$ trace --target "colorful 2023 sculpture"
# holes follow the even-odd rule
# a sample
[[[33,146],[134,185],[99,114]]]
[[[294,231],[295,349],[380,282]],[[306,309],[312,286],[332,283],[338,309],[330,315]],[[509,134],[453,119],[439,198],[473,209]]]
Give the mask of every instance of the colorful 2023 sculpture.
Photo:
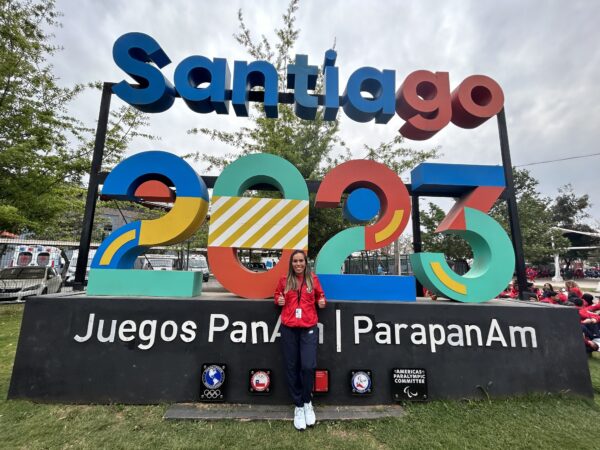
[[[151,247],[172,244],[185,240],[194,234],[205,220],[209,204],[208,191],[204,182],[186,161],[170,153],[159,151],[150,151],[137,154],[126,159],[116,166],[106,178],[102,191],[102,197],[129,200],[140,198],[169,201],[174,197],[173,206],[171,210],[159,219],[137,221],[129,223],[114,231],[100,246],[92,262],[89,276],[88,295],[137,295],[186,297],[197,295],[201,292],[201,280],[198,273],[190,272],[168,272],[133,270],[136,259]],[[175,196],[166,185],[172,183],[175,187]]]
[[[225,168],[214,186],[208,241],[208,258],[213,273],[225,288],[234,294],[247,298],[266,298],[272,296],[278,278],[286,273],[292,250],[308,248],[309,196],[305,181],[297,169],[287,161],[271,154],[255,154],[242,157]],[[95,255],[89,277],[88,295],[139,295],[192,297],[200,294],[201,278],[197,273],[132,270],[136,258],[152,246],[171,244],[185,240],[198,230],[208,211],[208,192],[202,180],[184,160],[166,152],[152,151],[131,156],[118,165],[107,177],[102,192],[102,197],[134,200],[140,198],[173,202],[172,210],[160,219],[130,223],[113,232],[102,244]],[[341,274],[345,258],[357,251],[374,250],[389,245],[401,235],[410,217],[410,197],[404,184],[397,174],[381,163],[365,160],[352,160],[339,165],[325,176],[316,195],[315,204],[317,208],[343,207],[345,218],[356,225],[335,235],[323,246],[316,259],[315,272],[319,275],[327,297],[332,299],[376,301],[415,301],[416,279],[411,276],[378,276]],[[437,232],[458,234],[471,245],[474,257],[471,270],[461,277],[449,268],[443,254],[421,253],[410,255],[415,277],[432,292],[463,302],[485,302],[501,292],[511,279],[514,268],[514,253],[508,235],[487,213],[506,186],[501,167],[436,164],[422,164],[411,173],[415,193],[435,187],[442,192],[450,186],[465,192],[438,228]],[[270,271],[256,273],[245,268],[237,258],[237,249],[274,249],[283,251],[279,261]],[[243,197],[244,192],[259,184],[269,184],[279,190],[283,198]]]
[[[413,170],[411,174],[413,192],[417,193],[423,189],[442,189],[449,186],[462,189],[465,193],[451,209],[436,231],[445,234],[456,234],[468,242],[473,252],[473,262],[469,271],[463,276],[458,275],[450,269],[443,254],[439,253],[420,253],[409,255],[415,277],[426,287],[439,295],[464,302],[478,302],[495,297],[511,280],[515,263],[515,256],[511,241],[502,227],[487,213],[506,187],[502,168],[498,166],[472,166],[424,163]]]

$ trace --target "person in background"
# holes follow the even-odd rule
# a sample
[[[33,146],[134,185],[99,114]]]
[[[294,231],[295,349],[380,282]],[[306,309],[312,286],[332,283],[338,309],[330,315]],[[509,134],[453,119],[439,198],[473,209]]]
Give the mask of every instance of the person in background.
[[[558,294],[558,298],[560,303],[564,303],[567,302],[568,298],[568,294],[566,289],[564,288],[562,288],[560,292]]]
[[[551,292],[549,291],[555,292],[555,290],[552,285],[553,284],[547,283],[545,283],[542,288],[542,294],[545,292]]]
[[[526,278],[532,282],[534,281],[538,274],[538,272],[535,268],[531,267],[527,267],[526,270]]]
[[[587,307],[593,306],[594,304],[594,298],[591,294],[587,293],[584,293],[581,298],[584,302],[584,306]]]
[[[582,299],[578,297],[572,292],[569,297],[568,303],[574,305],[578,310],[580,318],[580,322],[583,324],[600,324],[600,304],[596,304],[591,306],[586,306],[586,302]]]
[[[527,287],[525,293],[525,298],[529,300],[538,301],[541,295],[541,290],[535,287],[533,282],[527,282]]]
[[[438,298],[437,294],[436,294],[432,291],[428,290],[427,288],[423,287],[423,293],[424,297],[429,297],[431,300],[436,301]]]
[[[565,282],[565,287],[567,291],[567,296],[569,292],[570,293],[573,293],[579,297],[580,298],[582,298],[583,293],[579,287],[577,283],[571,280],[569,280]]]
[[[538,289],[538,299],[539,301],[543,301],[546,299],[553,297],[556,293],[554,290],[553,286],[549,283],[545,283],[541,289]],[[553,295],[549,295],[549,293],[553,293]],[[547,301],[546,301],[546,303],[552,303]]]
[[[516,287],[516,282],[514,281],[509,284],[505,290],[498,295],[498,298],[509,298],[514,299],[518,298],[519,294],[518,290]]]
[[[558,292],[553,291],[543,291],[542,297],[540,301],[540,302],[544,303],[557,304],[562,304],[565,302],[560,301]]]
[[[588,354],[591,355],[591,353],[595,351],[599,351],[600,347],[597,342],[598,340],[598,336],[594,336],[589,330],[589,329],[582,324],[582,329],[585,347]]]
[[[295,250],[290,257],[288,274],[280,279],[276,288],[274,298],[275,304],[282,307],[281,316],[281,344],[288,390],[295,406],[294,415],[294,427],[300,431],[315,424],[316,419],[311,399],[317,361],[318,327],[317,305],[321,309],[326,306],[325,296],[317,276],[312,273],[305,253],[301,250]]]

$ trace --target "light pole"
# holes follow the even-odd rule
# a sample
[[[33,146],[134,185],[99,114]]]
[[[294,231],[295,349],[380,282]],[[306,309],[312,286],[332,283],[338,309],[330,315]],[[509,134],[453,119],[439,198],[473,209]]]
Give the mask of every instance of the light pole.
[[[561,277],[559,263],[559,254],[555,253],[554,257],[555,273],[554,277],[552,279],[553,282],[563,282],[563,278]],[[553,236],[551,236],[551,245],[553,249],[555,248]]]

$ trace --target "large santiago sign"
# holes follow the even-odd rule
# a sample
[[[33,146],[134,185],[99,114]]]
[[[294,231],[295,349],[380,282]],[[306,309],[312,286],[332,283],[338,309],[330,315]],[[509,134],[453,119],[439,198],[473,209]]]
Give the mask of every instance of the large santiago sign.
[[[175,244],[194,235],[211,211],[207,253],[213,274],[227,290],[243,298],[256,299],[271,297],[278,278],[286,273],[291,251],[308,248],[309,194],[305,180],[293,164],[272,154],[251,154],[231,163],[218,177],[211,196],[202,178],[186,161],[166,151],[141,151],[118,164],[107,177],[102,188],[102,197],[172,203],[172,209],[160,219],[135,221],[115,230],[100,246],[91,264],[87,298],[30,298],[26,305],[8,396],[46,402],[146,404],[167,402],[224,401],[233,403],[288,404],[279,346],[280,310],[272,301],[218,300],[205,295],[200,302],[174,298],[200,295],[201,273],[133,270],[134,260],[152,246]],[[402,235],[411,214],[411,198],[399,175],[381,163],[357,159],[339,165],[326,174],[314,198],[315,208],[342,208],[350,226],[329,239],[319,252],[314,266],[331,304],[319,313],[319,389],[314,390],[329,404],[378,405],[403,400],[482,398],[539,392],[593,394],[575,309],[498,301],[482,305],[415,301],[415,279],[434,292],[465,303],[481,303],[493,298],[510,280],[514,266],[514,249],[504,229],[487,214],[506,186],[502,167],[422,163],[410,173],[413,194],[462,193],[436,231],[460,236],[471,246],[474,258],[471,270],[461,277],[451,270],[442,253],[411,254],[414,276],[378,276],[341,274],[342,263],[351,252],[382,249]],[[419,71],[409,74],[395,93],[395,72],[364,67],[351,74],[341,97],[335,51],[325,52],[323,95],[313,94],[318,71],[303,54],[287,67],[287,85],[294,93],[278,93],[277,70],[265,61],[234,61],[233,84],[226,59],[190,56],[177,65],[173,86],[159,70],[171,62],[155,40],[140,33],[125,34],[114,44],[114,61],[140,84],[136,88],[122,82],[114,86],[114,93],[141,111],[165,112],[179,95],[195,112],[227,114],[231,104],[237,116],[248,115],[248,101],[264,101],[266,117],[277,118],[278,102],[293,103],[297,116],[314,120],[320,105],[325,120],[335,120],[340,107],[353,121],[387,123],[395,113],[407,121],[399,131],[410,139],[428,139],[450,122],[465,128],[474,128],[500,111],[503,103],[502,90],[488,76],[470,76],[451,92],[447,73]],[[243,267],[236,256],[239,248],[281,250],[280,262],[268,272],[254,273]],[[282,193],[281,198],[246,197],[243,193],[258,185],[270,184]],[[251,91],[254,86],[263,86],[264,94]]]
[[[295,165],[272,154],[249,154],[228,165],[218,178],[211,197],[202,179],[185,160],[163,151],[149,151],[136,154],[120,163],[106,178],[101,196],[132,200],[143,198],[174,203],[169,213],[159,219],[132,222],[113,232],[100,246],[91,265],[89,295],[196,296],[201,292],[201,281],[196,273],[134,271],[134,260],[152,246],[180,243],[194,234],[205,220],[210,207],[208,257],[214,275],[227,290],[244,298],[269,298],[278,279],[286,273],[289,257],[294,249],[308,249],[309,195],[305,181]],[[321,98],[325,120],[334,120],[340,107],[354,120],[387,123],[396,112],[407,121],[400,131],[407,137],[426,140],[451,121],[464,128],[474,128],[502,110],[503,92],[495,81],[485,76],[470,76],[450,93],[448,73],[420,71],[410,73],[395,93],[395,71],[363,67],[351,74],[341,98],[335,52],[329,49],[325,54],[323,98],[308,92],[314,90],[318,72],[305,55],[297,55],[295,63],[287,66],[287,86],[292,89],[296,115],[306,119],[314,119]],[[350,160],[334,168],[322,180],[314,201],[317,208],[343,207],[344,217],[354,225],[329,239],[318,254],[315,265],[328,299],[416,301],[415,277],[410,276],[341,275],[344,260],[353,252],[380,249],[393,243],[400,236],[409,221],[411,209],[410,195],[400,176],[383,164],[366,160]],[[437,164],[422,164],[411,172],[413,192],[461,188],[463,194],[436,231],[459,235],[472,246],[474,259],[471,271],[461,277],[451,270],[443,253],[418,253],[410,256],[416,278],[431,291],[462,302],[485,302],[500,293],[512,278],[515,258],[513,248],[505,231],[487,213],[506,187],[502,167]],[[159,112],[169,109],[178,94],[194,112],[228,114],[230,102],[238,116],[247,116],[250,89],[263,86],[266,117],[278,117],[278,75],[274,66],[264,61],[234,61],[233,89],[226,59],[189,56],[176,67],[174,87],[159,70],[171,62],[156,40],[142,33],[126,33],[115,42],[113,52],[116,64],[140,84],[136,88],[123,81],[114,86],[113,91],[124,100],[142,111]],[[236,257],[238,248],[282,250],[280,261],[272,270],[261,274],[248,271]],[[281,191],[283,199],[247,197],[243,193],[253,186],[267,183]]]
[[[339,69],[335,66],[337,54],[333,49],[325,52],[323,66],[323,120],[335,120],[340,106],[348,118],[358,122],[368,122],[374,119],[376,123],[386,124],[397,114],[407,122],[400,129],[401,135],[414,140],[428,139],[451,122],[462,128],[475,128],[498,113],[503,108],[504,98],[502,90],[496,81],[484,75],[474,75],[466,78],[451,92],[448,73],[419,70],[408,75],[396,92],[394,70],[379,70],[372,67],[361,67],[351,74],[340,98]],[[153,113],[164,112],[172,106],[177,96],[181,97],[192,111],[203,113],[229,114],[230,102],[237,116],[246,117],[249,112],[249,91],[256,86],[264,87],[264,106],[266,117],[278,118],[279,80],[276,68],[267,61],[234,61],[233,79],[226,59],[194,55],[186,58],[177,65],[174,75],[174,86],[159,70],[172,62],[157,41],[144,33],[127,33],[116,40],[113,49],[113,59],[121,69],[139,83],[140,87],[133,87],[123,80],[115,86],[113,92],[126,102],[143,111]],[[309,92],[315,89],[319,72],[319,66],[308,64],[308,55],[296,55],[295,63],[287,66],[287,87],[294,90],[294,105],[297,116],[307,120],[315,120],[319,103],[318,95]]]

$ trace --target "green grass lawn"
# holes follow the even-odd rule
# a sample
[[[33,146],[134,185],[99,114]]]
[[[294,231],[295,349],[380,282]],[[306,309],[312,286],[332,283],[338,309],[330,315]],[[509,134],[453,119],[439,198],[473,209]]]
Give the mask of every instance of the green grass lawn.
[[[37,404],[26,401],[7,401],[6,398],[23,309],[20,305],[0,307],[0,448],[152,448],[157,447],[180,448],[210,447],[247,449],[308,447],[313,448],[503,448],[599,448],[597,425],[600,421],[600,395],[592,401],[564,396],[533,396],[525,398],[485,401],[436,401],[424,404],[410,404],[406,406],[407,415],[403,418],[366,421],[319,423],[314,429],[301,433],[295,431],[291,422],[185,421],[164,421],[162,417],[168,405],[150,406],[74,406]],[[595,392],[600,394],[600,359],[592,358],[589,363]]]

